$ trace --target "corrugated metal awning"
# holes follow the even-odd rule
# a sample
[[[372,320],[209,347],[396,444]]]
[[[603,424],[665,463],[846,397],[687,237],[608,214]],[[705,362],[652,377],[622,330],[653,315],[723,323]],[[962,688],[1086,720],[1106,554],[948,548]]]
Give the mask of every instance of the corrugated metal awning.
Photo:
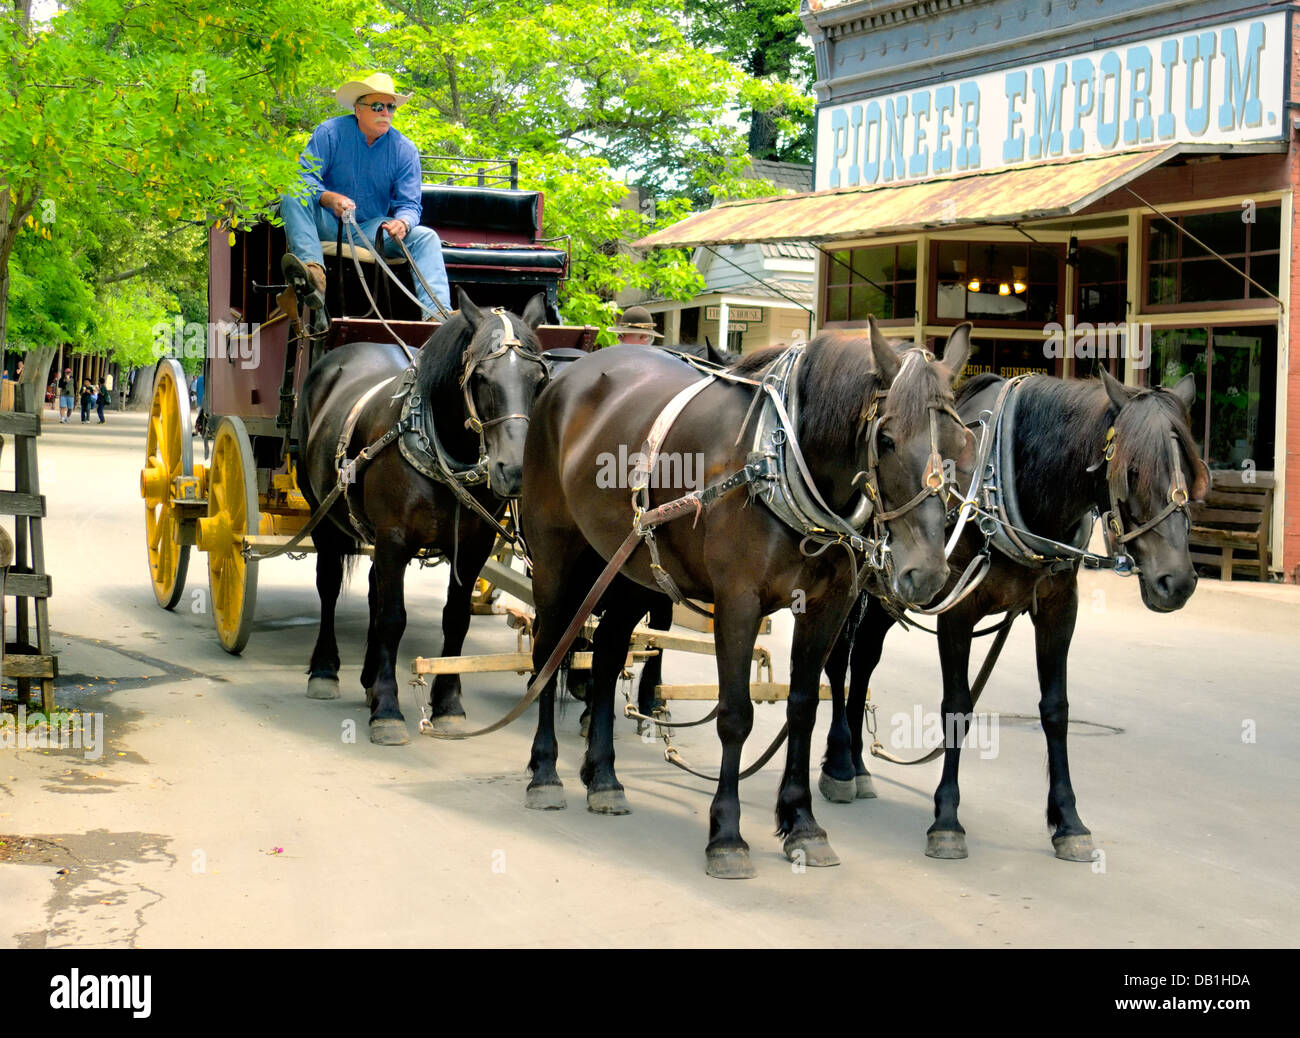
[[[1030,220],[1070,216],[1189,148],[1185,145],[1169,145],[1089,157],[1045,162],[893,185],[877,185],[729,202],[694,215],[634,243],[635,247],[678,247],[801,240],[828,242],[910,231],[935,230],[975,224],[1018,223]]]

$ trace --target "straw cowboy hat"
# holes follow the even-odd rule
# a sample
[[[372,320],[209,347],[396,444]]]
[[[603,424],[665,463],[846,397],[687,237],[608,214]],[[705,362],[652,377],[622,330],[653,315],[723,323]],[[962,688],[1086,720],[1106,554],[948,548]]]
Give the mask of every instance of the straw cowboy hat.
[[[361,96],[376,93],[393,95],[398,107],[410,101],[413,95],[408,94],[404,95],[397,92],[392,78],[387,74],[377,72],[360,81],[348,81],[336,91],[336,99],[342,107],[351,110]]]
[[[611,330],[616,334],[633,333],[649,334],[654,338],[663,338],[663,334],[656,332],[654,322],[650,313],[646,308],[639,306],[632,306],[623,312],[620,323],[613,326]]]

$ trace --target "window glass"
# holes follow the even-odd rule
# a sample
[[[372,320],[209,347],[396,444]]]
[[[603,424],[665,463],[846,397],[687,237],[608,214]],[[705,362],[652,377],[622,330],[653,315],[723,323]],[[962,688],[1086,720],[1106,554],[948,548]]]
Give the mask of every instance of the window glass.
[[[1246,250],[1247,223],[1242,219],[1243,211],[1239,208],[1227,211],[1183,216],[1182,225],[1186,231],[1204,243],[1209,249],[1222,255],[1243,254]],[[1184,256],[1192,255],[1189,247],[1200,248],[1184,236],[1183,249]]]
[[[1276,326],[1247,326],[1239,328],[1214,328],[1212,334],[1210,391],[1210,435],[1208,462],[1211,468],[1240,470],[1248,461],[1258,470],[1272,470],[1273,454],[1276,377]]]
[[[1204,450],[1206,379],[1208,367],[1208,331],[1202,327],[1181,329],[1155,329],[1152,333],[1152,352],[1149,385],[1171,387],[1187,374],[1196,376],[1197,398],[1191,410],[1191,430],[1203,456]]]

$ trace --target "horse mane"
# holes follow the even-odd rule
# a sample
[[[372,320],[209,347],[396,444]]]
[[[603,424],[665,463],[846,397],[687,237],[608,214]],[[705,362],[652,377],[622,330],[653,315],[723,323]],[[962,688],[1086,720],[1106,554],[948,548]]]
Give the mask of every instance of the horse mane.
[[[920,433],[929,420],[929,402],[936,399],[950,404],[955,403],[949,380],[941,375],[942,365],[927,364],[919,350],[904,351],[904,368],[895,378],[890,390],[884,414],[886,418],[892,419],[891,431],[896,438],[907,439]],[[903,372],[909,365],[921,367],[919,375],[903,378]]]
[[[1019,392],[1016,410],[1016,476],[1021,504],[1028,517],[1049,501],[1095,501],[1099,477],[1085,470],[1102,456],[1107,425],[1105,415],[1110,403],[1100,379],[1067,380],[1049,376],[1038,376],[1027,380]],[[971,382],[982,381],[982,385],[963,392],[974,392],[1003,378],[982,374]],[[1031,488],[1041,488],[1032,495]]]
[[[1171,429],[1176,438],[1194,474],[1200,451],[1190,430],[1183,404],[1173,393],[1158,388],[1138,392],[1132,401],[1120,411],[1114,422],[1116,449],[1111,466],[1111,481],[1117,497],[1122,500],[1134,488],[1141,499],[1149,501],[1165,495],[1172,484],[1173,476],[1166,439]],[[1129,487],[1129,471],[1136,472],[1138,480],[1136,488]]]
[[[1116,451],[1109,468],[1116,495],[1124,500],[1132,488],[1146,501],[1164,494],[1173,480],[1166,440],[1171,429],[1193,466],[1200,454],[1178,397],[1161,389],[1141,390],[1118,414],[1100,377],[1079,380],[1040,376],[1027,381],[1017,408],[1018,441],[1023,449],[1017,452],[1018,479],[1026,486],[1048,486],[1066,476],[1074,484],[1064,489],[1085,496],[1093,493],[1088,484],[1101,476],[1087,474],[1086,467],[1102,460],[1108,426],[1114,423]],[[962,387],[962,397],[994,382],[994,377],[983,374]],[[1129,472],[1137,473],[1136,488],[1129,487]]]
[[[473,338],[472,329],[462,312],[456,311],[449,320],[436,329],[422,347],[417,362],[416,388],[423,401],[431,401],[451,383],[458,383],[463,351]]]

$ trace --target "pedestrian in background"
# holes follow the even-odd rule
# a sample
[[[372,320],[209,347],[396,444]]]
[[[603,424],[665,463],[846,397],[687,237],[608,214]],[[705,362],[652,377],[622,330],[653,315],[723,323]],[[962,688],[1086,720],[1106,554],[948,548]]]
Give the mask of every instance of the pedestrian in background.
[[[75,381],[72,375],[72,367],[67,367],[57,384],[59,406],[60,422],[64,424],[68,423],[74,406]]]
[[[96,407],[99,424],[105,424],[105,408],[108,401],[110,391],[105,379],[101,378],[98,391]]]
[[[89,379],[85,379],[82,383],[80,390],[81,423],[89,423],[89,411],[91,406],[93,394],[93,386]]]
[[[655,339],[663,339],[662,334],[656,331],[653,318],[646,308],[639,306],[632,306],[622,313],[619,324],[614,325],[611,329],[619,338],[619,344],[634,345],[652,345]]]

